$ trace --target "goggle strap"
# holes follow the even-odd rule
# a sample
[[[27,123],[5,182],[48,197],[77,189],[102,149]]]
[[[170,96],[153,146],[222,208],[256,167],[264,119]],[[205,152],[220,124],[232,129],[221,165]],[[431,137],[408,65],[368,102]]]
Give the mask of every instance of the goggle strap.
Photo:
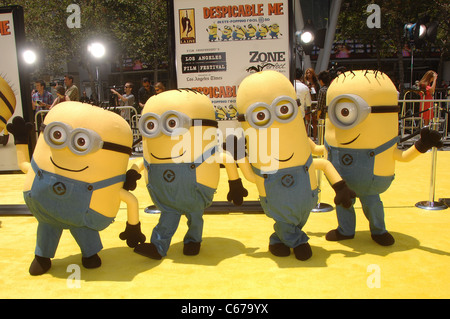
[[[206,119],[192,119],[192,126],[198,125],[198,121],[201,121],[201,126],[210,126],[218,128],[218,122],[214,120]]]
[[[371,113],[397,113],[400,111],[400,107],[397,105],[390,105],[388,106],[384,105],[382,106],[371,106]]]
[[[113,143],[109,142],[103,142],[103,146],[102,149],[109,150],[117,152],[124,153],[128,155],[131,155],[132,153],[132,149],[129,147]]]

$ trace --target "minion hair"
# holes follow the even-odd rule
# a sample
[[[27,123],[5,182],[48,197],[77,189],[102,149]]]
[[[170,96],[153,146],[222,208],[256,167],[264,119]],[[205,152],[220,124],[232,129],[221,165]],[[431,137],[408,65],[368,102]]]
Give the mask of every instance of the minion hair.
[[[372,72],[373,73],[375,78],[380,74],[383,79],[384,77],[384,72],[380,71],[382,70],[374,69],[376,70],[371,70],[367,69],[366,71],[365,69],[364,75],[365,77],[368,73]]]
[[[8,79],[8,75],[7,74],[2,72],[1,74],[0,72],[0,77],[4,79],[10,87],[16,97],[18,95],[18,91],[16,89],[15,85],[12,81]]]

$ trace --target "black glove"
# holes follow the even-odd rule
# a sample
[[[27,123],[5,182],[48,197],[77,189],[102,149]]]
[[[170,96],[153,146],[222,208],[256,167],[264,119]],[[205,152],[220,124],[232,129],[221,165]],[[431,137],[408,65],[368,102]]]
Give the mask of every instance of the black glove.
[[[126,240],[128,246],[132,248],[136,247],[139,243],[144,243],[146,239],[146,237],[141,231],[141,225],[139,221],[139,223],[135,225],[130,225],[127,221],[126,226],[126,228],[124,232],[120,233],[119,238],[122,240]]]
[[[141,173],[140,175],[136,170],[132,169],[131,169],[126,172],[126,176],[125,181],[123,185],[123,188],[128,191],[131,190],[135,190],[137,186],[137,179],[138,181],[141,177]]]
[[[351,207],[353,202],[352,199],[356,198],[356,193],[347,186],[346,182],[343,180],[332,185],[332,188],[336,191],[336,195],[334,199],[335,204],[337,205],[341,204],[343,207],[347,208]]]
[[[30,133],[33,129],[33,124],[29,122],[26,123],[24,119],[20,116],[16,116],[12,121],[12,123],[7,124],[7,129],[14,137],[15,141],[15,145],[20,144],[28,144],[29,137]]]
[[[242,204],[243,202],[243,197],[247,197],[248,196],[248,192],[243,186],[242,181],[240,178],[236,180],[230,180],[228,181],[229,185],[229,191],[227,195],[227,200],[231,202],[232,201],[234,205],[238,206]]]
[[[422,153],[426,152],[433,147],[435,147],[439,148],[443,147],[443,143],[441,139],[443,137],[437,131],[433,130],[431,130],[427,127],[426,127],[421,130],[420,134],[421,136],[418,141],[415,142],[415,146],[418,151]]]

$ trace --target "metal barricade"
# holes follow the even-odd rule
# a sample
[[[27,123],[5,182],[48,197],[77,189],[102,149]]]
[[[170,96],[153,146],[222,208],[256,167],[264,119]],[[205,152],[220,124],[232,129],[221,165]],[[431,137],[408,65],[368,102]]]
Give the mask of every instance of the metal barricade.
[[[114,112],[119,110],[119,113],[129,124],[133,134],[133,141],[137,141],[141,138],[138,126],[139,118],[140,120],[140,115],[134,107],[130,106],[110,106],[102,108],[109,110]],[[135,145],[131,148],[133,149],[133,154],[142,154],[142,141],[140,141]]]
[[[312,101],[311,104],[311,106],[307,107],[305,107],[305,116],[304,120],[306,129],[307,130],[307,134],[309,137],[313,137],[313,121],[312,123],[313,117],[317,117],[316,110],[317,105],[317,101]]]
[[[429,109],[413,113],[411,113],[411,103],[420,103],[427,102],[432,103],[434,111],[434,116],[436,119],[436,129],[443,137],[444,141],[449,140],[448,123],[448,103],[450,99],[434,99],[428,100],[416,99],[412,100],[401,100],[397,101],[402,105],[400,116],[400,135],[401,141],[399,146],[412,145],[419,137],[417,133],[423,126],[422,117],[419,115]],[[416,122],[412,125],[408,124],[407,120]]]
[[[437,148],[433,146],[432,150],[432,154],[431,173],[430,179],[429,200],[417,202],[415,206],[422,209],[429,210],[442,210],[447,209],[447,205],[444,203],[439,201],[435,201],[435,190],[437,167]],[[436,102],[434,105],[434,117],[430,126],[434,130],[438,130],[439,124],[439,113],[440,115],[439,108]]]
[[[421,129],[423,126],[422,118],[420,115],[420,102],[412,102],[415,101],[420,100],[420,91],[414,90],[407,90],[404,95],[403,100],[399,100],[399,103],[402,102],[401,112],[400,133],[400,137],[403,138],[407,135],[411,134],[418,129]],[[416,98],[412,100],[410,97]]]
[[[45,117],[49,111],[50,110],[41,110],[35,113],[35,122],[34,120],[35,125],[35,129],[36,139],[39,137],[40,131],[40,127],[41,125],[44,121]]]

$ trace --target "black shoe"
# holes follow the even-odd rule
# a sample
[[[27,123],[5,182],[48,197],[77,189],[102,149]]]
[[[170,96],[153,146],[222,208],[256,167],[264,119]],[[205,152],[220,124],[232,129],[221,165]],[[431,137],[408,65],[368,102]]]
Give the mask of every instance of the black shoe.
[[[89,257],[82,257],[82,265],[86,268],[91,269],[100,267],[102,263],[100,257],[97,255],[99,254],[96,254]]]
[[[162,257],[157,250],[156,246],[154,244],[150,243],[141,243],[143,244],[139,244],[134,248],[134,252],[135,252],[143,256],[148,257],[152,259],[160,260],[163,258]]]
[[[274,255],[280,257],[285,257],[290,255],[290,248],[284,244],[282,243],[276,243],[278,244],[269,245],[269,251]]]
[[[338,230],[336,229],[329,231],[326,235],[326,240],[331,241],[337,241],[349,239],[353,239],[354,237],[354,235],[348,235],[350,236],[340,234]]]
[[[394,244],[395,242],[395,240],[393,236],[388,232],[385,233],[380,235],[374,235],[372,234],[371,236],[374,241],[380,245],[385,246],[389,246]]]
[[[42,257],[35,255],[35,257],[33,261],[30,266],[29,271],[30,275],[35,276],[41,275],[47,272],[51,267],[51,260],[50,258]]]
[[[201,243],[197,242],[191,242],[184,244],[183,253],[183,254],[189,256],[193,256],[199,254]]]
[[[312,255],[312,251],[310,246],[309,243],[304,243],[293,248],[293,249],[295,256],[298,260],[305,261],[311,257]]]

